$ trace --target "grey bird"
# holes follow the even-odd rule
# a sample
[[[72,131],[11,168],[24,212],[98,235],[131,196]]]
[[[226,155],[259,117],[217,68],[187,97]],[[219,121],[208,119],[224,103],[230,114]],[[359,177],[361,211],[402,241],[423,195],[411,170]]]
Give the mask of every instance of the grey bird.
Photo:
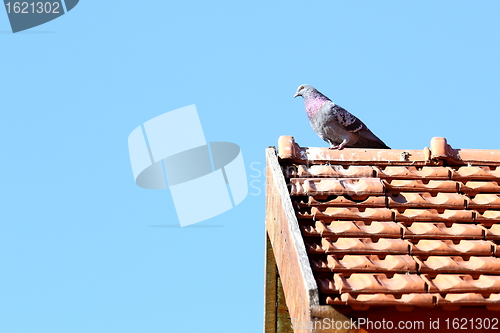
[[[302,96],[304,100],[304,105],[313,130],[325,141],[330,144],[330,149],[342,149],[346,147],[369,148],[390,149],[384,142],[371,132],[363,122],[343,108],[335,104],[327,97],[310,85],[300,85],[293,97]]]

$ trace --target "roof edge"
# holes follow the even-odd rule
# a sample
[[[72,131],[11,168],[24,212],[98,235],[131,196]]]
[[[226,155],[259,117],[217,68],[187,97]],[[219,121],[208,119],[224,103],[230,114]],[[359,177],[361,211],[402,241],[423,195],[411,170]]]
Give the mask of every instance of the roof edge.
[[[310,320],[310,306],[319,305],[319,296],[318,287],[311,268],[303,239],[299,227],[286,184],[285,179],[278,161],[275,148],[266,148],[266,229],[274,251],[275,257],[291,317],[303,322]]]
[[[475,165],[496,166],[500,166],[500,150],[460,149],[455,149],[448,144],[446,138],[440,137],[435,137],[430,140],[430,148],[426,147],[421,150],[375,149],[363,148],[346,148],[342,150],[335,150],[327,148],[313,147],[302,147],[297,144],[293,136],[280,136],[278,140],[278,157],[283,160],[289,160],[293,162],[308,163],[306,162],[323,163],[334,161],[340,164],[359,164],[365,162],[374,165],[405,165],[409,163],[416,166],[429,165],[466,165],[471,166]]]

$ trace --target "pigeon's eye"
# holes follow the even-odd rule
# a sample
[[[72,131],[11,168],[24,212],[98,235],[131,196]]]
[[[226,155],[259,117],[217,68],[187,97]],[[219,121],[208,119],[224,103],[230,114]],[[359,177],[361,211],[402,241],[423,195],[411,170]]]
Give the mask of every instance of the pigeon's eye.
[[[304,89],[304,86],[300,86],[298,90],[299,90],[299,91]]]

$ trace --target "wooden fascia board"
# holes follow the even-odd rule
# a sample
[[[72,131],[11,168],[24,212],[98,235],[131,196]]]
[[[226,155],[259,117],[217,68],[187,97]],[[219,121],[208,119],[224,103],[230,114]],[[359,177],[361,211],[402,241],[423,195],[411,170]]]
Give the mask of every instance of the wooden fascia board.
[[[310,307],[319,305],[319,298],[317,284],[314,278],[299,227],[298,221],[293,208],[282,171],[274,148],[267,148],[266,153],[266,227],[272,246],[291,318],[298,322],[304,322],[311,321]],[[308,333],[313,331],[307,329],[299,330],[295,332]]]

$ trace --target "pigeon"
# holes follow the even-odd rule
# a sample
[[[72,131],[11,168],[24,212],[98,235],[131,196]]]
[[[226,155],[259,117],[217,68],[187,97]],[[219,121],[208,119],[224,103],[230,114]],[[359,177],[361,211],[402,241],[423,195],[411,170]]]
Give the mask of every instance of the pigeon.
[[[330,145],[330,149],[337,149],[341,150],[345,147],[368,148],[391,149],[386,144],[370,131],[363,122],[343,108],[333,102],[327,97],[310,85],[300,85],[295,93],[294,98],[301,95],[304,99],[305,109],[313,129],[320,137]]]

